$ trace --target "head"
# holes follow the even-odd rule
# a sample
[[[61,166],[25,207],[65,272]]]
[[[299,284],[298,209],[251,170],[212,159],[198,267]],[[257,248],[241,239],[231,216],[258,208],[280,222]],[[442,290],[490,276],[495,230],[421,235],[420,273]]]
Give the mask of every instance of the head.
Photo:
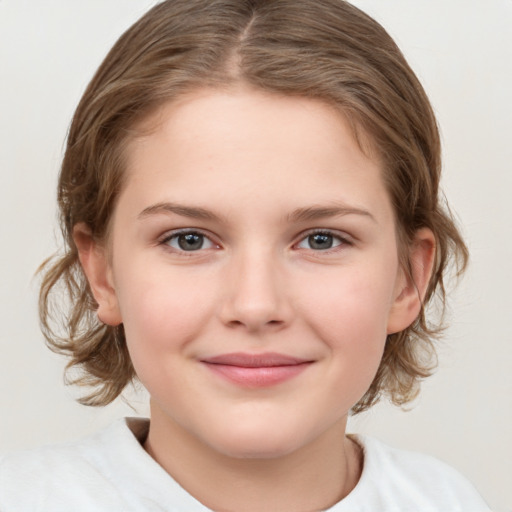
[[[440,144],[436,121],[425,92],[393,41],[379,24],[343,0],[169,0],[156,5],[117,41],[87,88],[73,118],[59,181],[58,198],[66,252],[47,264],[41,291],[41,322],[50,347],[71,356],[69,366],[80,368],[83,374],[74,381],[95,388],[82,402],[89,405],[104,405],[115,399],[136,376],[127,346],[123,323],[101,321],[96,315],[98,304],[80,263],[79,238],[87,237],[108,252],[112,239],[115,213],[130,176],[127,171],[135,142],[157,129],[160,112],[173,112],[169,107],[205,91],[228,93],[244,88],[270,98],[295,98],[323,105],[339,114],[363,154],[377,163],[393,215],[399,269],[408,280],[415,281],[412,255],[420,233],[431,232],[435,253],[431,271],[420,293],[420,307],[409,325],[387,335],[382,355],[369,387],[351,408],[354,413],[364,411],[386,394],[395,404],[404,404],[416,396],[420,380],[428,376],[434,367],[434,338],[441,324],[426,319],[425,308],[437,296],[444,305],[444,279],[450,259],[458,260],[462,269],[468,257],[465,246],[439,195],[440,169]],[[51,301],[60,282],[70,298],[66,332],[58,334],[51,326],[56,304]]]

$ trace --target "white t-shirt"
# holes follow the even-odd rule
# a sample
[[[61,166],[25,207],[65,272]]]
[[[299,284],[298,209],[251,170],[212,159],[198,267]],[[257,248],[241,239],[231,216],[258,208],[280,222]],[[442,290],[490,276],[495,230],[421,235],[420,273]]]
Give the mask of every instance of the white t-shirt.
[[[82,441],[8,455],[0,459],[0,512],[130,512],[155,511],[178,512],[205,512],[210,511],[188,493],[160,466],[146,453],[141,444],[147,435],[149,424],[148,419],[131,418],[114,423],[108,428]],[[390,448],[374,438],[356,436],[355,440],[364,448],[364,462],[362,475],[355,489],[343,500],[330,508],[328,512],[485,512],[490,510],[469,482],[452,468],[429,456]]]

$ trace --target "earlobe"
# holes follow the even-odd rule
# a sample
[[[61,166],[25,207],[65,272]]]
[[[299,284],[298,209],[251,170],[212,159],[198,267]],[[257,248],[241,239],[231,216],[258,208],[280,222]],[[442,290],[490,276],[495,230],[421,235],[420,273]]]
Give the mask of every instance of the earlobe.
[[[402,331],[411,325],[416,319],[420,313],[422,304],[427,291],[431,276],[435,257],[435,238],[431,230],[427,228],[423,228],[417,231],[409,252],[410,274],[402,270],[397,280],[397,286],[395,290],[395,295],[388,319],[387,334],[391,334]]]
[[[73,233],[73,239],[78,250],[80,262],[87,279],[94,298],[98,305],[97,313],[98,317],[103,323],[113,326],[119,325],[122,321],[118,305],[117,298],[113,284],[111,269],[105,248],[96,241],[92,235],[90,228],[84,223],[79,223],[74,226]]]

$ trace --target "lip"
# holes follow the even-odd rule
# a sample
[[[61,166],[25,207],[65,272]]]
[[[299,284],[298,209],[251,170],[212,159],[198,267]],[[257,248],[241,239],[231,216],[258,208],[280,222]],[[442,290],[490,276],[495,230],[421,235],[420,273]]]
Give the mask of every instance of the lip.
[[[257,388],[268,387],[282,383],[298,375],[308,368],[313,361],[277,353],[263,353],[259,354],[237,353],[228,353],[200,360],[209,370],[221,377],[236,384],[244,387]]]

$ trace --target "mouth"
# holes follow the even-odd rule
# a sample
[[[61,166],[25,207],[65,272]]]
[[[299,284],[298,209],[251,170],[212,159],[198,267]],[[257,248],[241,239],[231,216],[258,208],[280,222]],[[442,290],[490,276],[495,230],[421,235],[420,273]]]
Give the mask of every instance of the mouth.
[[[208,369],[218,376],[240,386],[252,388],[257,388],[268,387],[279,384],[293,378],[307,369],[314,361],[276,353],[249,354],[245,353],[230,353],[216,356],[202,360],[201,361]]]

